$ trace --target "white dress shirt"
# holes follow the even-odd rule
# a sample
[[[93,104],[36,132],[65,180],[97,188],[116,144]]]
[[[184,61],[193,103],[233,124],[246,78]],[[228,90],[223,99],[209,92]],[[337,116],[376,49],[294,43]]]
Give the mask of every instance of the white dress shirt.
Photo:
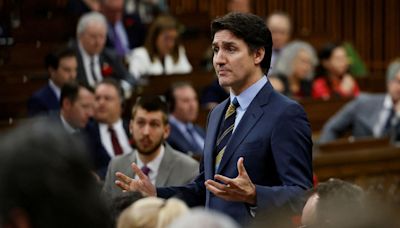
[[[94,87],[96,84],[97,83],[93,80],[93,76],[91,72],[91,60],[93,57],[94,63],[94,70],[95,76],[94,76],[98,82],[102,81],[103,77],[101,71],[101,69],[99,55],[90,56],[84,49],[80,43],[79,42],[78,46],[82,57],[84,69],[85,70],[86,78],[88,82],[89,85]]]
[[[117,136],[118,140],[123,152],[123,154],[126,154],[132,151],[132,147],[130,146],[128,136],[127,136],[123,127],[123,124],[121,119],[120,118],[117,122],[112,125],[113,128]],[[108,130],[108,125],[103,123],[99,123],[99,128],[101,141],[108,154],[111,158],[115,157],[114,149],[113,149],[110,132]]]
[[[379,137],[383,136],[384,127],[385,127],[387,120],[389,117],[390,113],[393,108],[393,102],[390,96],[387,94],[384,99],[383,108],[380,112],[379,115],[378,120],[375,124],[373,128],[373,133],[374,137]]]
[[[61,91],[61,90],[50,78],[49,81],[49,87],[52,89],[56,96],[59,101],[60,101]]]
[[[151,161],[146,165],[150,170],[148,176],[152,184],[155,185],[160,165],[162,161],[165,152],[165,148],[162,144],[160,147],[160,153]],[[138,155],[139,152],[136,149],[137,164],[140,169],[145,165],[141,160]],[[139,179],[140,178],[136,175],[135,174],[135,179]]]

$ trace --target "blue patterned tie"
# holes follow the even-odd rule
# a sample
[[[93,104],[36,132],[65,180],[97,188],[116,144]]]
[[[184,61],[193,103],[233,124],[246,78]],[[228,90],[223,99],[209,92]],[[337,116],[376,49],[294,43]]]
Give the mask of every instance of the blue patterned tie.
[[[234,98],[234,99],[231,103],[226,111],[223,123],[222,122],[222,127],[220,130],[216,145],[216,151],[217,153],[215,161],[215,171],[217,171],[225,151],[226,146],[229,141],[233,131],[236,117],[236,110],[238,106],[239,108],[239,104],[236,98]]]
[[[186,129],[190,138],[190,142],[189,142],[191,147],[191,151],[194,153],[201,153],[202,151],[202,149],[197,142],[194,134],[195,134],[194,130],[195,132],[194,126],[190,125],[188,125],[187,124]]]

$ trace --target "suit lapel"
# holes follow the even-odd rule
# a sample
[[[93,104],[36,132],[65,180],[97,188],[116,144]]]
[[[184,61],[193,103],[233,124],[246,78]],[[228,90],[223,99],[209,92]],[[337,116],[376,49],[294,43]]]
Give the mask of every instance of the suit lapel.
[[[229,98],[228,98],[214,109],[210,114],[210,115],[208,119],[207,130],[204,148],[204,161],[205,179],[213,179],[214,171],[214,154],[216,139],[218,135],[219,128],[222,117],[224,114],[225,107],[226,107],[229,101]]]
[[[260,119],[263,116],[264,112],[261,106],[267,104],[270,96],[271,91],[273,90],[270,84],[268,83],[263,87],[250,104],[232,135],[227,145],[219,167],[216,173],[221,173],[221,172],[229,162],[229,161],[239,146],[244,140],[247,135],[248,135],[250,131]]]
[[[171,151],[172,149],[169,145],[165,144],[165,152],[159,167],[158,172],[156,179],[156,186],[167,186],[167,181],[170,174],[175,161],[174,160]]]

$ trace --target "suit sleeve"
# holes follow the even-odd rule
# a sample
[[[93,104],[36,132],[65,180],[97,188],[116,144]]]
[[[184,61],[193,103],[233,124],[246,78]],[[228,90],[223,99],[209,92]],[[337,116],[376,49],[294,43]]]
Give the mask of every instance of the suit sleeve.
[[[312,187],[312,150],[311,129],[305,113],[300,105],[293,103],[283,112],[272,132],[271,139],[271,149],[274,161],[276,165],[277,173],[281,182],[281,186],[266,186],[256,185],[257,205],[260,209],[267,208],[281,208],[288,203],[293,210],[298,211],[302,204],[302,200],[299,196],[303,195],[304,191]]]
[[[357,111],[358,104],[359,100],[358,99],[349,103],[342,109],[332,117],[328,120],[328,122],[324,125],[321,136],[320,135],[319,143],[326,143],[330,141],[334,140],[338,138],[347,131],[350,130],[354,121],[354,115]]]

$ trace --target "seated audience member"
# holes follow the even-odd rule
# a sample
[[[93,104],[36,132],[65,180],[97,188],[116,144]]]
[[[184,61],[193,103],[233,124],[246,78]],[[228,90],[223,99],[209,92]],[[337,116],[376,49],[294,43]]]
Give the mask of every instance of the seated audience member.
[[[169,199],[165,199],[154,197],[148,197],[139,200],[134,203],[128,208],[123,211],[118,219],[117,228],[165,228],[175,220],[184,214],[188,213],[189,209],[184,202],[178,199],[173,198]]]
[[[281,52],[290,40],[292,27],[290,18],[288,14],[284,12],[273,12],[266,20],[266,24],[271,32],[272,40],[273,42],[270,69],[268,72],[268,76],[272,72],[275,66],[276,62],[279,57]]]
[[[29,116],[32,116],[40,114],[47,114],[52,111],[58,111],[60,108],[60,99],[61,89],[65,83],[75,80],[77,73],[77,60],[74,51],[71,49],[65,48],[59,50],[53,54],[53,53],[46,56],[45,61],[46,67],[49,73],[50,77],[47,85],[46,85],[39,90],[34,93],[28,102],[28,112]]]
[[[89,143],[94,163],[95,168],[101,179],[104,179],[110,159],[116,156],[129,153],[132,151],[129,140],[128,125],[121,117],[124,100],[123,91],[117,82],[112,79],[105,79],[96,86],[95,93],[95,104],[94,121],[90,121],[86,129],[89,139]]]
[[[181,185],[188,183],[198,175],[199,169],[199,164],[193,159],[171,148],[165,141],[169,134],[170,130],[168,122],[168,106],[159,96],[152,96],[148,97],[140,97],[132,109],[132,118],[130,124],[130,130],[133,136],[133,140],[135,141],[136,149],[127,154],[112,159],[109,165],[104,185],[103,191],[113,198],[122,194],[122,190],[115,185],[116,177],[116,172],[122,172],[133,178],[137,175],[131,170],[131,163],[135,162],[150,179],[155,186],[161,187]]]
[[[155,20],[150,27],[146,38],[144,46],[134,49],[130,55],[129,59],[129,70],[137,79],[145,75],[157,75],[180,74],[190,73],[192,71],[192,67],[189,62],[186,56],[184,47],[180,44],[179,39],[178,23],[172,16],[166,15],[161,15],[155,19]]]
[[[131,88],[135,83],[134,77],[130,74],[122,63],[122,59],[118,57],[114,51],[105,47],[107,32],[107,22],[104,16],[97,12],[91,12],[83,15],[79,20],[77,26],[77,43],[71,45],[75,48],[78,61],[78,71],[77,80],[81,83],[93,87],[105,78],[110,77],[119,80],[125,92],[130,92]]]
[[[310,44],[302,41],[294,41],[289,43],[281,53],[279,58],[276,63],[272,74],[269,78],[275,89],[290,97],[299,98],[311,97],[312,80],[314,72],[314,67],[317,65],[318,61],[317,57],[313,48]],[[281,86],[281,89],[276,88]],[[281,84],[279,86],[275,83]]]
[[[216,79],[202,91],[201,99],[200,100],[202,108],[207,109],[205,110],[210,110],[229,97],[229,87],[227,88],[221,87],[218,81],[218,79]]]
[[[114,49],[119,56],[123,57],[130,52],[130,50],[139,46],[142,46],[144,42],[145,32],[145,28],[140,19],[139,15],[134,13],[130,14],[126,14],[124,10],[124,0],[102,0],[102,6],[101,11],[107,19],[108,29],[106,46]]]
[[[186,227],[195,228],[201,228],[205,227],[210,228],[239,228],[240,226],[230,217],[217,211],[211,210],[206,210],[202,208],[197,208],[189,210],[189,212],[183,215],[176,219],[173,223],[168,226],[170,228],[188,228]]]
[[[385,94],[363,94],[344,106],[341,110],[328,120],[328,122],[324,125],[319,142],[324,143],[334,140],[342,136],[347,132],[350,131],[352,136],[357,138],[362,137],[373,137],[378,138],[387,136],[393,133],[399,136],[400,129],[398,126],[400,115],[400,60],[396,60],[390,64],[386,73],[387,93]]]
[[[302,225],[305,227],[358,227],[365,227],[363,226],[355,226],[356,224],[360,224],[360,220],[363,218],[363,214],[365,203],[365,193],[359,186],[337,179],[331,179],[317,185],[310,197],[308,199],[304,207],[301,219]]]
[[[14,228],[30,227],[51,228],[86,228],[91,227],[106,228],[110,227],[110,217],[105,205],[100,196],[96,180],[90,171],[90,166],[84,148],[80,142],[71,137],[58,125],[51,125],[48,121],[36,120],[31,120],[2,136],[0,142],[0,226]]]
[[[184,153],[191,155],[201,155],[203,150],[204,145],[205,131],[199,126],[194,123],[198,116],[199,106],[196,92],[190,84],[185,82],[178,82],[173,84],[169,90],[167,96],[170,106],[171,114],[169,117],[169,122],[171,129],[167,142],[175,149]]]
[[[69,82],[64,85],[61,91],[61,99],[60,103],[61,107],[60,112],[55,115],[50,116],[55,119],[56,122],[60,123],[67,132],[71,134],[79,133],[83,129],[84,129],[93,115],[94,109],[94,92],[91,88],[80,85],[76,82]]]
[[[356,81],[354,79],[348,72],[349,68],[349,62],[345,48],[342,45],[329,43],[324,46],[319,53],[319,58],[320,64],[317,70],[316,77],[313,83],[312,90],[312,97],[318,99],[329,99],[333,97],[354,97],[358,95],[360,91]]]

